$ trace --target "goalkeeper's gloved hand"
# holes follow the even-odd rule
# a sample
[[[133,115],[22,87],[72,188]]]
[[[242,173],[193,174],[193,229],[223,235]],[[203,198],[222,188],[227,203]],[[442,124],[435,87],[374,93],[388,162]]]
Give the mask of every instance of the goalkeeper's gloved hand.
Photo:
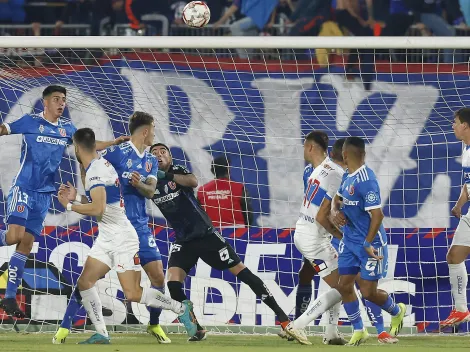
[[[157,178],[160,180],[165,180],[172,181],[174,178],[174,174],[172,173],[166,172],[162,170],[158,170],[157,173]]]

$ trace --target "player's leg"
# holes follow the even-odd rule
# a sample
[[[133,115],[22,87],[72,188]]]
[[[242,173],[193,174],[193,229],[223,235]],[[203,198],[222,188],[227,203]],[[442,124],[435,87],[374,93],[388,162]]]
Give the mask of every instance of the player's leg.
[[[297,287],[296,297],[295,318],[297,319],[299,317],[305,312],[310,303],[312,295],[312,282],[313,278],[316,273],[312,266],[310,262],[304,258],[301,269],[298,274],[299,278],[298,289]]]
[[[188,299],[183,289],[184,280],[191,269],[196,265],[199,258],[197,244],[198,246],[197,240],[182,243],[176,242],[171,246],[167,272],[168,278],[167,284],[171,298],[177,301],[182,302]],[[206,332],[202,326],[198,322],[194,312],[192,312],[193,318],[197,326],[197,333],[188,339],[188,341],[193,342],[202,341],[206,339]]]
[[[449,269],[449,278],[451,286],[451,291],[455,306],[447,319],[443,320],[440,324],[442,327],[458,325],[459,324],[470,320],[470,313],[467,304],[467,290],[466,290],[468,279],[465,263],[466,258],[470,255],[470,218],[467,216],[462,216],[453,238],[452,244],[447,255],[447,261]]]
[[[161,255],[156,244],[154,237],[149,228],[145,226],[146,227],[137,231],[139,238],[139,252],[140,262],[142,267],[146,273],[151,283],[151,287],[165,294],[165,279],[163,269],[163,265],[161,259]],[[171,342],[159,324],[159,320],[162,310],[158,308],[149,308],[150,320],[147,328],[147,332],[156,338],[159,343],[167,344]]]

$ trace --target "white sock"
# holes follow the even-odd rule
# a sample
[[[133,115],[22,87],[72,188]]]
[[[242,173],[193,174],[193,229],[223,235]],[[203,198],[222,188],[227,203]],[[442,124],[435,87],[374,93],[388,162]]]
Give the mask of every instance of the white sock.
[[[160,308],[170,310],[179,315],[184,312],[184,307],[182,303],[174,300],[155,289],[151,288],[143,288],[142,296],[140,303],[141,303],[154,308]]]
[[[108,334],[104,320],[102,312],[102,305],[96,287],[93,287],[87,290],[79,291],[82,298],[82,303],[91,321],[95,325],[96,332],[104,336],[108,337]]]
[[[330,289],[330,290],[321,295],[315,301],[311,302],[309,306],[305,312],[298,318],[293,322],[295,329],[303,329],[311,322],[316,319],[321,315],[327,310],[337,303],[341,302],[341,294],[335,289]]]
[[[466,267],[464,262],[458,264],[448,264],[449,270],[451,289],[452,295],[455,303],[455,307],[457,311],[464,312],[468,311],[467,302],[467,284],[468,280]]]
[[[338,331],[337,329],[340,312],[341,304],[341,302],[338,302],[332,307],[327,311],[328,315],[328,323],[325,330],[325,335],[329,337],[334,337],[338,335]]]

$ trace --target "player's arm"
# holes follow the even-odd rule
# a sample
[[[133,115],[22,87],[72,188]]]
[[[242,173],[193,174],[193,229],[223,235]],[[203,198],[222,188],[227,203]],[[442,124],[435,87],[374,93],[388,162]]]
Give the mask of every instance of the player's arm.
[[[137,190],[140,194],[148,199],[150,199],[154,196],[157,185],[157,180],[154,175],[149,175],[144,182],[141,179],[141,175],[137,172],[135,171],[131,173],[131,175],[130,184],[137,189]]]
[[[365,250],[370,256],[379,260],[383,258],[383,257],[376,255],[376,250],[371,245],[379,231],[383,221],[384,215],[382,210],[380,192],[379,186],[377,180],[369,180],[358,185],[356,189],[361,197],[363,202],[365,211],[369,212],[370,222],[368,232],[363,245]]]
[[[242,196],[240,200],[240,205],[241,207],[245,225],[248,226],[253,225],[254,218],[253,214],[253,210],[251,202],[251,199],[245,186],[244,186],[242,190]]]
[[[0,124],[0,136],[8,135],[9,134],[7,128],[3,123],[1,126]]]
[[[83,215],[99,217],[102,217],[106,208],[106,193],[105,189],[104,185],[96,185],[90,190],[90,194],[91,202],[86,204],[73,204],[68,201],[67,195],[63,192],[59,191],[58,196],[59,202],[69,211],[73,211]]]
[[[25,115],[10,123],[4,123],[0,125],[0,136],[8,135],[13,134],[22,134],[27,133],[31,125],[31,121],[32,119],[30,115]]]
[[[83,195],[79,195],[76,188],[69,182],[67,182],[67,185],[61,184],[58,191],[64,193],[66,197],[69,202],[76,202],[81,204],[85,204],[89,203],[88,199],[87,197]],[[84,174],[81,175],[81,176],[83,184],[85,184],[84,178]]]
[[[468,202],[469,198],[469,192],[468,188],[470,187],[470,183],[465,183],[462,188],[461,191],[460,195],[455,205],[452,209],[451,212],[455,217],[460,218],[462,214],[461,213],[462,207]]]
[[[346,218],[343,213],[340,209],[342,204],[342,199],[340,195],[336,194],[333,198],[331,203],[330,220],[333,225],[339,228],[345,225],[346,225]]]
[[[367,236],[365,240],[368,244],[372,243],[380,229],[384,216],[383,212],[381,208],[376,208],[369,210],[370,218],[370,224]]]
[[[96,141],[96,149],[99,150],[103,150],[112,146],[115,146],[125,142],[129,140],[131,138],[128,136],[121,136],[112,141]]]
[[[162,170],[158,170],[157,175],[158,179],[161,180],[173,181],[178,184],[184,187],[196,188],[198,185],[198,181],[195,175],[191,173],[188,169],[182,166],[178,165],[173,167],[173,172],[166,172]]]
[[[325,197],[322,202],[316,216],[315,220],[322,226],[331,234],[338,239],[342,239],[343,236],[341,231],[331,222],[330,217],[331,210],[332,204],[332,200]]]
[[[225,12],[221,18],[215,23],[213,24],[214,28],[217,28],[224,24],[231,16],[237,12],[239,8],[236,4],[232,4]]]

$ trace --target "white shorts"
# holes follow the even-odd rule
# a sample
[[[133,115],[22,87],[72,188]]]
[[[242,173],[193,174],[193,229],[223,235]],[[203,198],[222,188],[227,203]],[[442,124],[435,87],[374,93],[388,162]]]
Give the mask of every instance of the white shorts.
[[[315,234],[303,232],[296,230],[294,234],[294,243],[296,247],[304,257],[307,260],[311,263],[314,269],[321,278],[325,277],[329,275],[338,268],[338,253],[332,245],[331,242],[331,237],[326,235],[318,236]]]
[[[89,256],[107,265],[110,269],[114,269],[117,273],[121,273],[132,270],[136,271],[140,271],[139,246],[139,241],[134,229],[134,233],[128,232],[114,233],[113,241],[104,241],[103,238],[110,238],[106,236],[100,237],[100,233],[97,239],[94,243],[88,255]]]
[[[452,241],[452,246],[456,245],[470,247],[470,215],[466,215],[462,216],[460,220]]]

